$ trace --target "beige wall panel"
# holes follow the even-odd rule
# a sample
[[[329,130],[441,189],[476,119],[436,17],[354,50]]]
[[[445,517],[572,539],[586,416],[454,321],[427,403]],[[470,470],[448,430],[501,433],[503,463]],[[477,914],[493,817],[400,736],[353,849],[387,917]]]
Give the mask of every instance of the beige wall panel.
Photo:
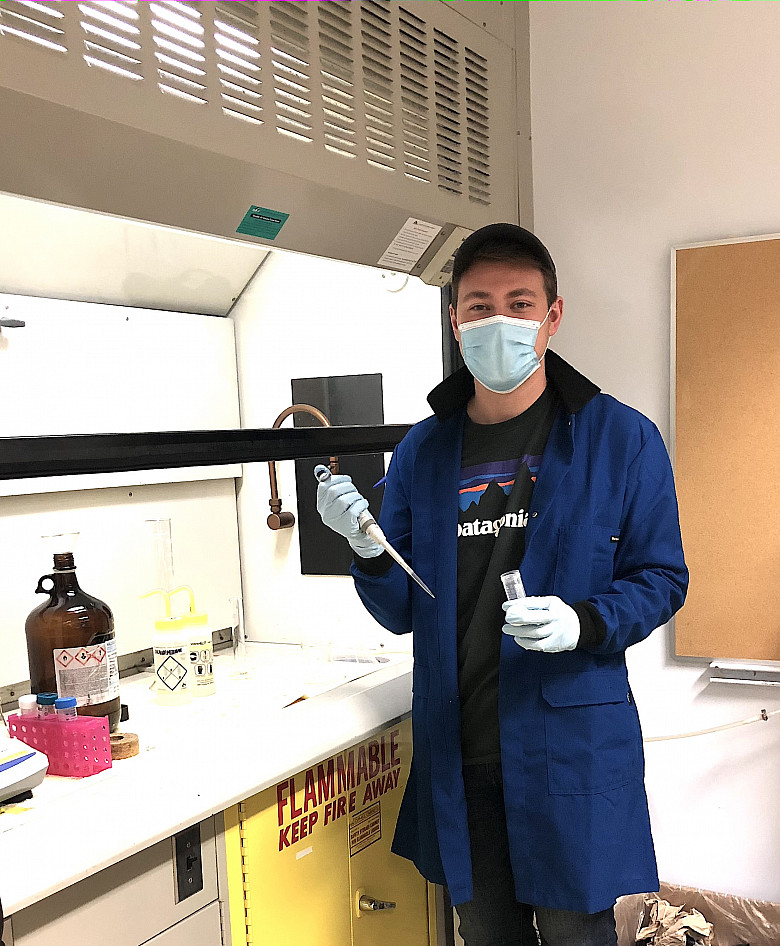
[[[676,618],[676,653],[685,656],[780,659],[780,427],[777,422],[780,385],[780,244],[779,238],[678,250],[676,256],[676,471],[683,539],[691,578],[687,602]]]

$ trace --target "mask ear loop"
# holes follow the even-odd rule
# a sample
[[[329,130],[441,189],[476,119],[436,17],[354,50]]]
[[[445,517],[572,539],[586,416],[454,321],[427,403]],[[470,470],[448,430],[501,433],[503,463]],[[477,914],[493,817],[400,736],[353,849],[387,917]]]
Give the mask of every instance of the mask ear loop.
[[[548,334],[548,339],[544,350],[539,358],[539,366],[541,367],[544,358],[549,347],[550,341],[550,337]],[[539,329],[536,331],[538,332],[545,323],[549,317],[552,307],[553,303],[548,309],[547,313],[543,321],[539,325]]]

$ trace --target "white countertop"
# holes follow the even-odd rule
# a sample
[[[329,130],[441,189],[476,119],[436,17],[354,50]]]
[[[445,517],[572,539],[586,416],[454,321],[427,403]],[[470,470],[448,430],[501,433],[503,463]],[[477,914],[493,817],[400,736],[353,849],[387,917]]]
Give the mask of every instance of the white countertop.
[[[150,690],[151,672],[122,680],[122,701],[130,706],[130,719],[120,729],[140,735],[141,753],[133,759],[118,761],[109,770],[84,779],[47,778],[34,793],[33,801],[0,813],[0,899],[7,916],[248,797],[370,735],[411,710],[411,657],[405,654],[387,655],[388,663],[321,662],[302,655],[300,648],[289,645],[250,644],[250,677],[237,677],[230,656],[218,655],[215,664],[217,693],[180,707],[157,707]],[[286,705],[305,693],[310,698],[291,706]]]

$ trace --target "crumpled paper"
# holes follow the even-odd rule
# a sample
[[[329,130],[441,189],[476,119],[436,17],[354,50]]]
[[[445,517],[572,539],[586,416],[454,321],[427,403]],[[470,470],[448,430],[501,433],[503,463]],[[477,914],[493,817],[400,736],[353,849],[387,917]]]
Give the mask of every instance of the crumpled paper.
[[[665,900],[658,898],[648,898],[645,902],[645,911],[641,926],[636,937],[637,946],[644,943],[650,946],[711,946],[713,937],[713,925],[706,920],[703,915],[696,910],[686,911],[684,907],[675,907]]]

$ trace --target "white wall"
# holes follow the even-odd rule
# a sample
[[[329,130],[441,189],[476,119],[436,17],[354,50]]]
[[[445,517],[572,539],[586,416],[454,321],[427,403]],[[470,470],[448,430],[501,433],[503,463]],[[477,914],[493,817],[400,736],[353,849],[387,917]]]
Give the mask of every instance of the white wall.
[[[554,347],[609,392],[646,412],[669,438],[670,249],[683,243],[780,231],[780,122],[780,4],[533,3],[531,7],[531,69],[535,228],[556,259],[565,306],[564,325]],[[780,902],[780,719],[714,735],[647,746],[647,782],[661,879]],[[745,718],[780,705],[776,689],[708,685],[707,661],[675,658],[671,630],[666,628],[629,652],[630,669],[646,736],[687,731]],[[742,313],[735,299],[735,332],[750,332],[750,320],[764,313]],[[713,527],[713,541],[728,541],[728,520]],[[734,588],[734,633],[739,635],[739,588]]]
[[[233,617],[228,597],[241,595],[234,479],[112,488],[0,498],[0,570],[3,608],[0,614],[0,686],[29,679],[24,623],[28,613],[47,599],[34,593],[39,578],[52,572],[52,556],[41,535],[75,531],[80,533],[74,552],[79,582],[84,591],[105,601],[114,613],[118,650],[121,655],[151,647],[154,620],[163,615],[160,599],[140,600],[139,596],[157,586],[153,543],[146,519],[171,518],[175,581],[194,587],[198,609],[208,613],[213,629],[229,627]]]
[[[154,549],[146,519],[171,518],[175,581],[193,585],[199,609],[206,611],[216,629],[229,626],[233,615],[227,599],[240,594],[235,477],[241,467],[229,466],[0,481],[0,686],[29,679],[24,627],[26,615],[46,599],[34,593],[39,577],[52,571],[52,555],[40,538],[44,534],[76,531],[81,533],[74,553],[83,590],[106,601],[114,612],[120,655],[150,647],[154,619],[162,614],[158,601],[141,601],[138,596],[155,586]],[[0,436],[239,427],[238,396],[233,325],[229,319],[202,315],[0,294],[0,313],[27,322],[24,328],[6,329],[0,339]]]
[[[271,253],[234,308],[239,365],[242,426],[270,427],[279,413],[291,403],[291,378],[381,372],[383,377],[385,423],[413,423],[430,414],[425,395],[442,379],[440,290],[423,284],[419,279],[350,264],[285,253]],[[297,527],[273,532],[266,525],[270,492],[267,464],[245,465],[239,493],[240,538],[246,626],[251,640],[298,641],[333,640],[343,647],[370,648],[384,641],[386,649],[409,649],[411,641],[388,634],[367,614],[355,593],[351,576],[301,576]],[[296,510],[294,463],[290,461],[276,464],[283,509]]]

